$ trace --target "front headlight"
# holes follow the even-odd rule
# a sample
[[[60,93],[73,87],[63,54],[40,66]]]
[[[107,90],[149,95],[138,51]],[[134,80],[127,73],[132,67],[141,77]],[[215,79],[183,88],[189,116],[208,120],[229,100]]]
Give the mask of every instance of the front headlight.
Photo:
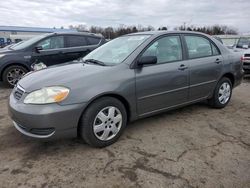
[[[53,86],[51,87],[46,87],[39,90],[34,91],[29,94],[25,97],[24,102],[26,104],[44,104],[55,103],[63,101],[68,95],[70,90],[68,88],[60,86]]]
[[[43,69],[47,68],[47,66],[43,63],[41,62],[37,64],[32,64],[31,66],[34,71],[42,70]]]

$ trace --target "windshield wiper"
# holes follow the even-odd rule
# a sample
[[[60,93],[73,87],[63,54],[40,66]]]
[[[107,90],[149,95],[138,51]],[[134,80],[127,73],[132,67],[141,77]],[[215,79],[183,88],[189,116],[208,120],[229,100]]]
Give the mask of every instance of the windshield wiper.
[[[88,59],[84,60],[84,63],[90,63],[99,65],[104,66],[106,66],[106,64],[101,61],[93,59]]]

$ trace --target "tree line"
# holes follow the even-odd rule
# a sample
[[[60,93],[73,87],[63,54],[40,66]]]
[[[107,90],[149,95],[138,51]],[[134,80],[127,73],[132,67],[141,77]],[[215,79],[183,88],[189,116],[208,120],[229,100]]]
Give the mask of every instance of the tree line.
[[[182,26],[176,27],[175,30],[180,30],[195,31],[205,33],[211,35],[224,35],[226,34],[231,35],[229,34],[234,35],[238,34],[238,33],[237,29],[224,25],[218,25],[198,27],[191,26],[189,27],[185,27],[183,24]]]
[[[168,30],[168,27],[166,26],[161,27],[157,28],[157,29],[152,26],[146,26],[146,27],[141,25],[135,26],[131,26],[121,25],[118,27],[108,27],[92,26],[88,28],[86,25],[79,25],[75,26],[71,25],[68,27],[71,29],[76,29],[77,31],[84,32],[88,32],[102,34],[105,38],[110,39],[112,39],[126,34],[140,32],[146,31],[163,30]],[[182,25],[178,27],[173,28],[175,29],[173,30],[180,30],[195,31],[205,33],[211,35],[236,34],[238,34],[238,33],[237,29],[224,25],[203,26],[202,27],[192,26],[188,26]]]

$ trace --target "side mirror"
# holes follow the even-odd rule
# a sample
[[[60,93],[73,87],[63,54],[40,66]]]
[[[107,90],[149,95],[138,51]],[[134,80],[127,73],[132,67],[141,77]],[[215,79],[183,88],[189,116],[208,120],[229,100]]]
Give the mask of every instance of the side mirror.
[[[37,46],[36,48],[35,46],[35,51],[38,53],[40,53],[41,50],[43,50],[42,46]]]
[[[140,58],[137,63],[137,65],[142,66],[142,65],[155,64],[157,63],[157,57],[155,56],[144,56],[140,57]]]
[[[242,48],[244,49],[248,49],[250,47],[247,45],[243,45]]]

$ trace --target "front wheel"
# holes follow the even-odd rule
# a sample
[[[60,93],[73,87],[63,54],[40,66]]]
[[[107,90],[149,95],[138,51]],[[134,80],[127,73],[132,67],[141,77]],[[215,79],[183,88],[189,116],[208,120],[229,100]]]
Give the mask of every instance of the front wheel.
[[[115,98],[109,97],[103,97],[93,102],[86,110],[82,116],[79,129],[79,132],[83,140],[90,145],[96,147],[103,147],[107,146],[116,142],[121,135],[127,123],[127,115],[126,110],[124,106],[120,101]]]
[[[3,82],[5,86],[13,88],[18,81],[29,71],[27,69],[21,66],[17,65],[12,65],[14,66],[11,66],[5,69],[3,73]]]
[[[209,98],[209,103],[212,107],[217,108],[224,108],[229,102],[231,98],[232,94],[232,84],[229,78],[223,77],[218,83],[216,87],[212,98],[210,100]]]

